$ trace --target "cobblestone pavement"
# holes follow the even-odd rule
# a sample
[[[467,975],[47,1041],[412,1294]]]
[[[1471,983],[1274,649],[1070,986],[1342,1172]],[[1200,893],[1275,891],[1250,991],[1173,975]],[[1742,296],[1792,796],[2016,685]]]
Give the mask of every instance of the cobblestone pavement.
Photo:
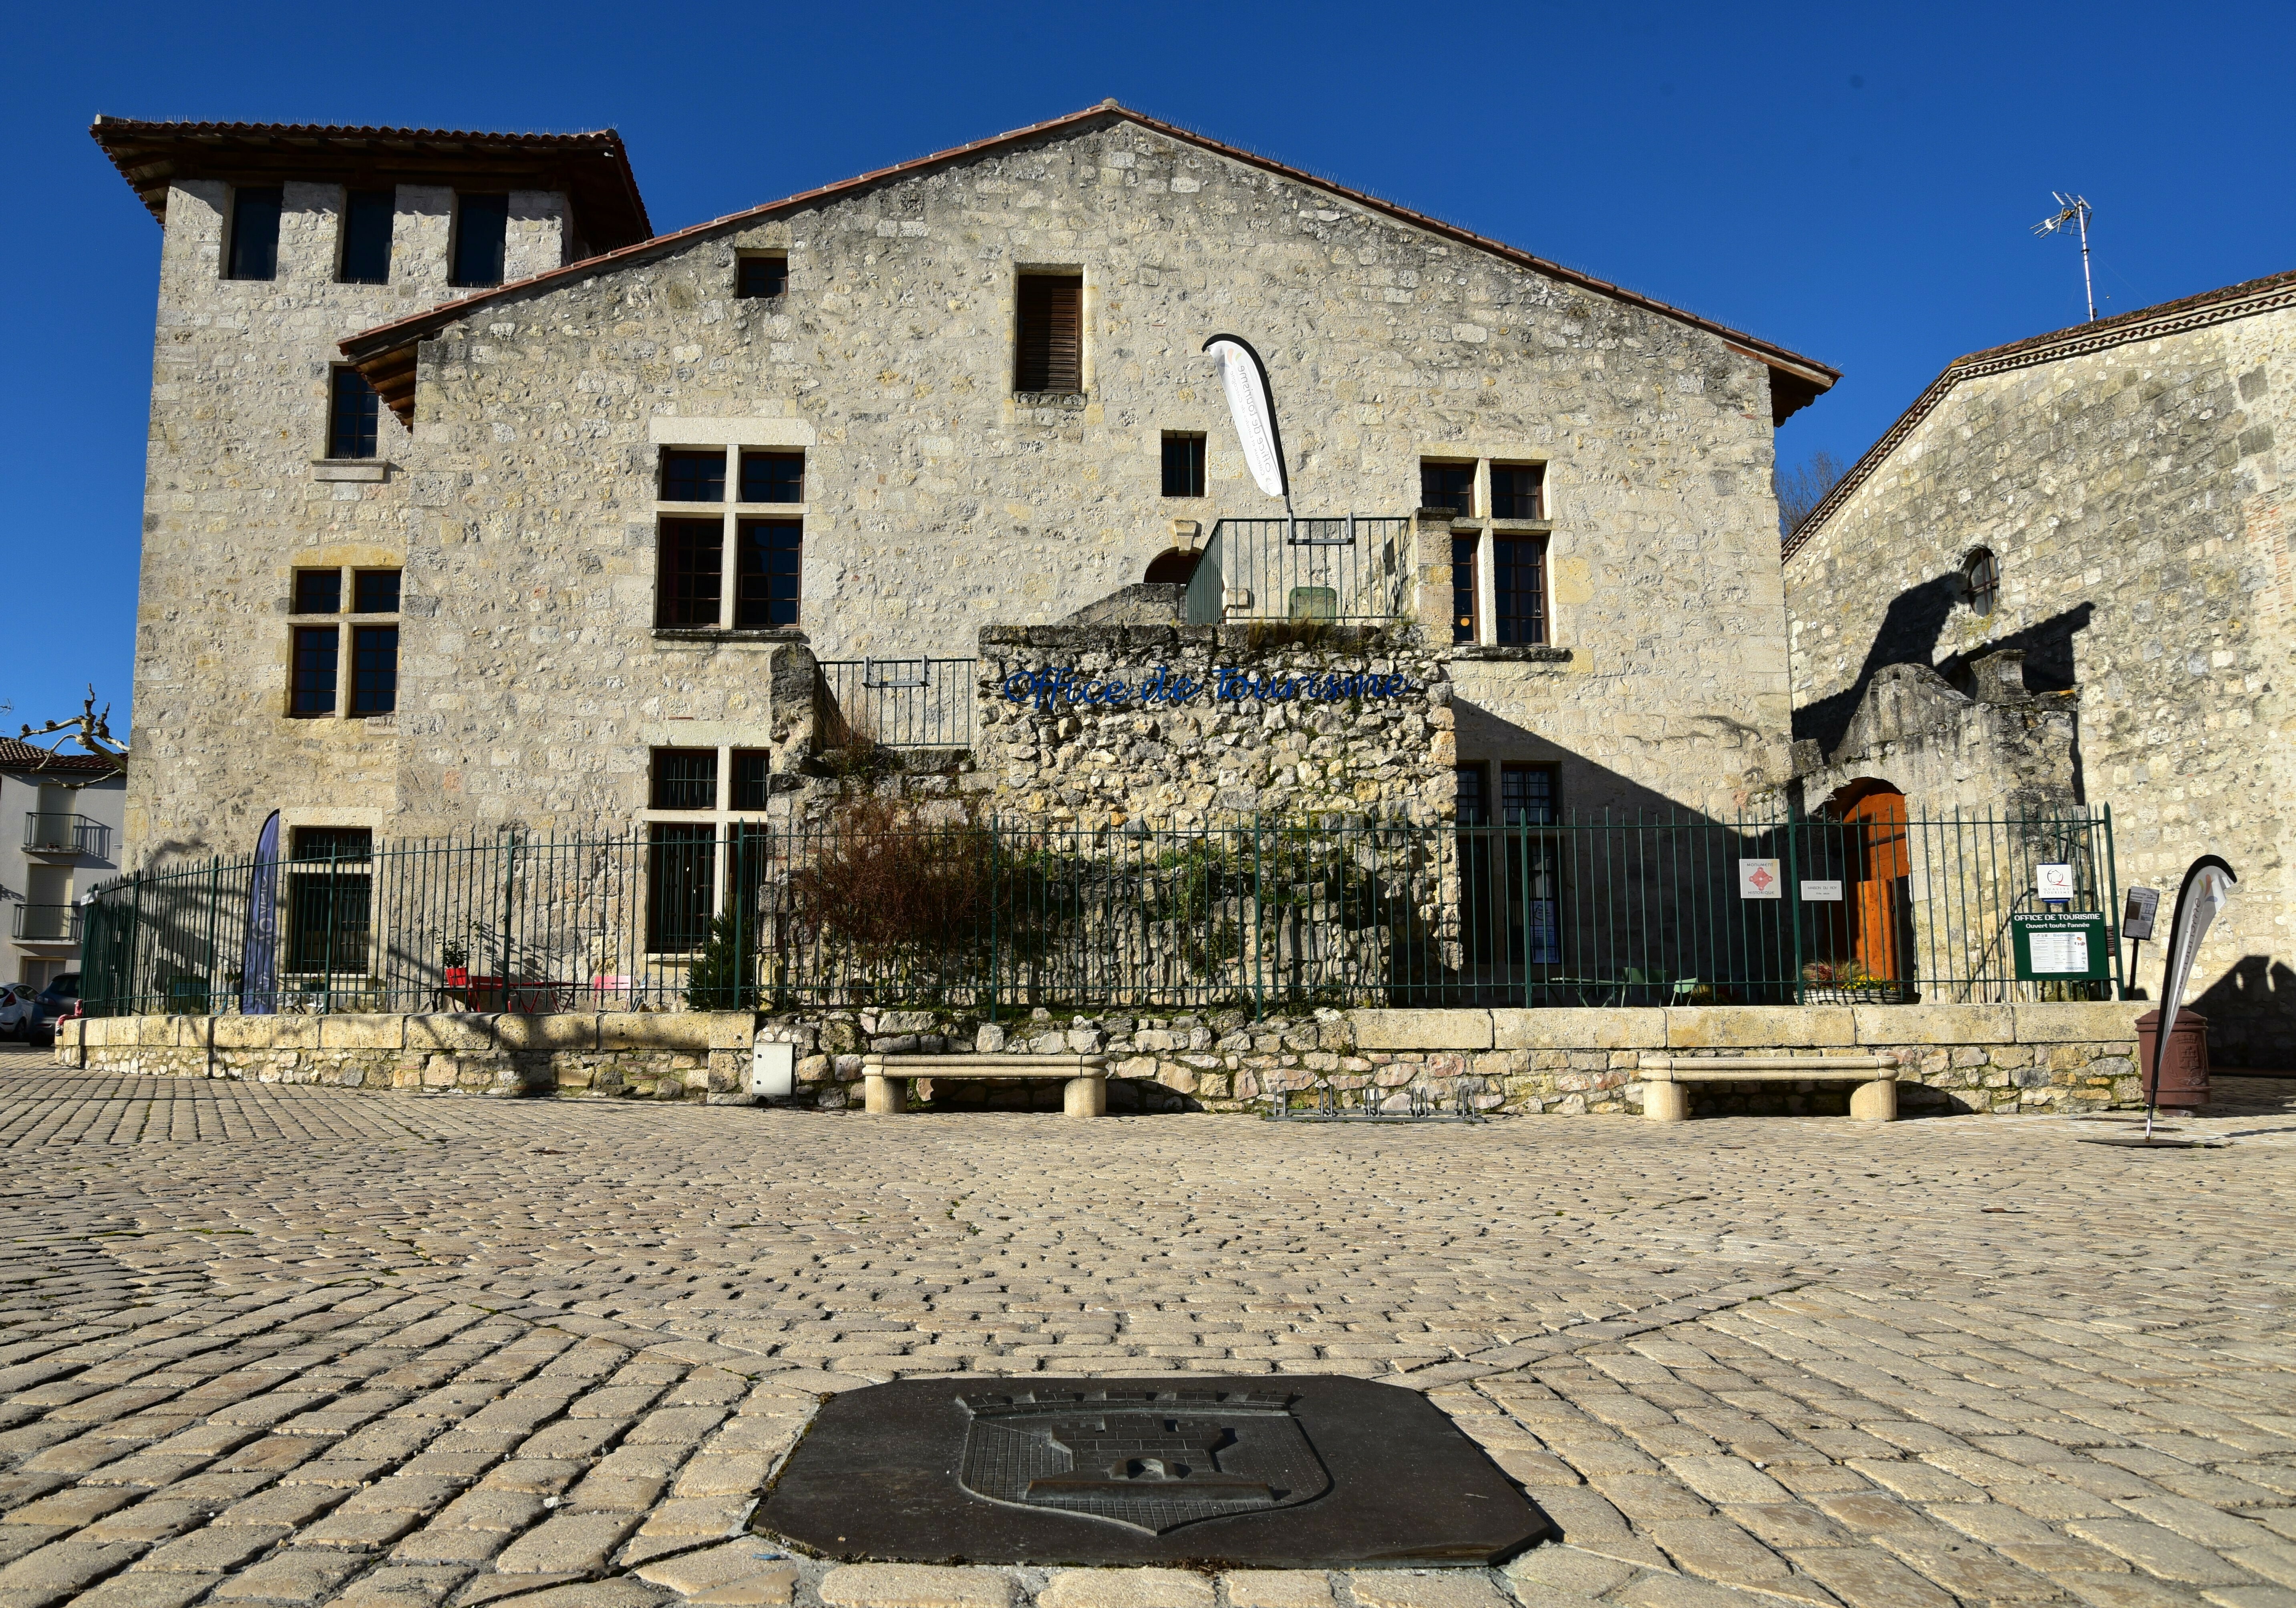
[[[2078,1142],[2122,1124],[1983,1117],[1866,1126],[1834,1120],[1517,1119],[1473,1126],[1282,1126],[1233,1117],[911,1116],[899,1119],[597,1102],[508,1102],[76,1074],[14,1055],[1,1060],[0,1607],[344,1604],[889,1608],[1502,1608],[1602,1600],[1648,1608],[1773,1603],[1907,1608],[1978,1603],[2296,1608],[2296,1082],[2225,1080],[2220,1105],[2180,1127],[2212,1147],[2143,1153]],[[827,1567],[741,1536],[753,1497],[825,1393],[906,1373],[1337,1370],[1424,1390],[1531,1492],[1561,1534],[1503,1570],[1341,1574]]]

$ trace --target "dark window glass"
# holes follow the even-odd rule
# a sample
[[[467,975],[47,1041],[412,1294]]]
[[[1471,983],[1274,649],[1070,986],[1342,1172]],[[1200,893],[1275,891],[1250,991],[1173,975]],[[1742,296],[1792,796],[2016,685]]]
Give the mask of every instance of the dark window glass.
[[[767,807],[770,796],[770,755],[761,751],[736,751],[732,757],[732,809],[745,811],[763,810]]]
[[[353,612],[359,614],[387,614],[398,612],[401,571],[391,570],[362,570],[355,572]]]
[[[714,626],[719,624],[722,569],[723,526],[716,520],[666,519],[660,525],[657,624],[662,626]]]
[[[341,571],[332,569],[299,569],[294,572],[293,612],[297,614],[332,614],[340,611],[341,601]]]
[[[355,715],[385,714],[395,710],[398,676],[399,631],[398,626],[360,626],[353,630],[353,679],[350,713]]]
[[[341,282],[362,284],[387,284],[390,262],[395,199],[393,191],[352,191],[347,194],[341,224],[341,248],[339,277]]]
[[[327,457],[337,460],[368,459],[376,456],[379,422],[379,396],[355,368],[337,367],[332,376]]]
[[[650,807],[661,810],[714,810],[717,804],[718,755],[714,748],[658,748],[653,750]]]
[[[1972,611],[1980,616],[1990,616],[1997,602],[1998,568],[1995,555],[1989,550],[1981,548],[1972,552],[1964,561],[1964,577],[1968,603]]]
[[[741,257],[738,262],[737,297],[743,298],[771,298],[783,295],[787,282],[787,263],[785,257],[753,256]]]
[[[299,627],[293,632],[291,680],[291,714],[299,717],[328,716],[335,714],[340,634],[335,626]]]
[[[294,830],[287,888],[287,969],[294,973],[345,975],[364,975],[369,968],[371,832],[365,828],[315,828]]]
[[[455,287],[483,287],[503,282],[508,197],[503,194],[468,194],[457,196],[451,282]]]
[[[726,454],[722,450],[710,452],[666,451],[661,454],[660,498],[668,502],[721,502],[725,499]]]
[[[1422,462],[1421,507],[1431,508],[1450,508],[1461,518],[1473,516],[1474,464]]]
[[[243,188],[234,192],[232,224],[226,277],[235,280],[268,281],[276,278],[278,239],[282,208],[281,188]]]
[[[1162,439],[1162,496],[1196,498],[1205,495],[1205,439],[1204,436],[1166,434]]]
[[[1474,643],[1477,640],[1477,536],[1463,535],[1452,538],[1452,559],[1454,605],[1453,639],[1456,643]]]
[[[801,560],[801,526],[796,521],[742,521],[739,527],[739,564],[736,579],[735,626],[744,628],[797,625],[799,618]]]
[[[655,823],[649,828],[647,948],[653,952],[685,952],[700,949],[706,941],[710,922],[715,854],[715,828],[709,823]]]
[[[1488,823],[1488,807],[1486,771],[1481,764],[1465,764],[1456,768],[1456,788],[1457,824],[1464,827],[1481,826]]]
[[[1074,393],[1081,391],[1081,276],[1023,275],[1018,282],[1018,322],[1014,389],[1022,392]]]
[[[1555,773],[1553,766],[1536,764],[1505,764],[1500,768],[1500,825],[1555,825]]]
[[[1494,592],[1496,641],[1502,644],[1536,645],[1546,641],[1543,577],[1544,539],[1536,537],[1496,539],[1494,544]]]
[[[804,455],[800,453],[773,453],[745,451],[741,455],[740,479],[740,501],[750,503],[796,503],[804,502]]]
[[[1509,465],[1494,463],[1491,467],[1491,518],[1501,519],[1543,519],[1543,465]]]

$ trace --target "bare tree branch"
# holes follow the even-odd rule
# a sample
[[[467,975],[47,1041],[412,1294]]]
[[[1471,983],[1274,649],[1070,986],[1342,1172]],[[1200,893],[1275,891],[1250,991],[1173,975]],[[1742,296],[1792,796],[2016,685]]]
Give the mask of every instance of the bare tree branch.
[[[1779,510],[1781,537],[1787,536],[1815,510],[1847,471],[1847,466],[1822,448],[1791,471],[1781,467],[1774,470],[1774,484]]]

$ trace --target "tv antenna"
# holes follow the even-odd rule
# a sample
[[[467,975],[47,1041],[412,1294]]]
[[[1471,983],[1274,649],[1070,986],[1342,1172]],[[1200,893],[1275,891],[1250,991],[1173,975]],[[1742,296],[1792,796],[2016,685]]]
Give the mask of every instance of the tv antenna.
[[[2096,313],[2090,268],[2087,225],[2094,210],[2084,197],[2053,192],[2053,197],[2060,205],[2060,212],[2032,226],[2035,236],[2044,236],[2059,232],[2070,224],[2077,228],[2081,244],[2081,256],[2089,322],[2095,322]]]

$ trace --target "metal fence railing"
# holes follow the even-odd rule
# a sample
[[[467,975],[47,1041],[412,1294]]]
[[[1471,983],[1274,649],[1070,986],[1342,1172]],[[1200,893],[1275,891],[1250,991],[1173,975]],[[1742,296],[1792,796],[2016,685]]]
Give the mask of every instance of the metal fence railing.
[[[71,943],[78,941],[81,929],[81,911],[72,905],[21,903],[14,906],[11,934],[19,942]]]
[[[923,828],[878,809],[807,829],[654,824],[643,836],[573,841],[520,837],[409,845],[353,858],[225,861],[119,881],[86,905],[83,991],[94,1013],[236,1010],[541,1011],[901,1005],[967,1009],[1435,1005],[1580,1006],[1996,1001],[2112,997],[2119,975],[2110,817],[1829,822],[1513,820],[1496,825],[1261,822],[1213,829],[1074,834],[979,821]],[[2038,910],[2034,875],[2041,864],[2070,866],[2073,893],[2060,907],[2100,914],[2115,966],[2103,980],[2018,981],[2011,918]]]
[[[972,658],[834,660],[819,662],[826,739],[833,747],[862,738],[886,747],[969,747],[972,741],[978,660]]]
[[[1413,535],[1408,517],[1351,515],[1316,518],[1224,518],[1217,522],[1185,594],[1184,618],[1188,624],[1215,624],[1234,620],[1380,622],[1401,617],[1406,611]]]
[[[27,812],[23,847],[27,852],[102,857],[106,853],[109,828],[98,820],[73,812]]]

